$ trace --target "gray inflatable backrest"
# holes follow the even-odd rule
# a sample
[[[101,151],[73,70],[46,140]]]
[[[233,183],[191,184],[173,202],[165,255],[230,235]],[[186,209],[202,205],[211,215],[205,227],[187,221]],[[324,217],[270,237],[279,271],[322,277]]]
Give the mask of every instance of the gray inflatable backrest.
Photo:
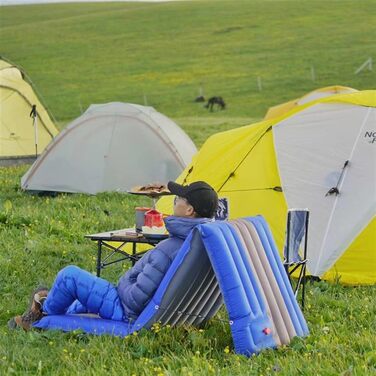
[[[150,327],[154,322],[159,322],[165,325],[169,324],[174,325],[188,324],[197,325],[201,324],[215,315],[223,303],[222,297],[216,277],[205,249],[199,231],[194,230],[190,250],[187,254],[183,262],[179,267],[170,282],[163,297],[159,308],[154,316],[144,327]]]

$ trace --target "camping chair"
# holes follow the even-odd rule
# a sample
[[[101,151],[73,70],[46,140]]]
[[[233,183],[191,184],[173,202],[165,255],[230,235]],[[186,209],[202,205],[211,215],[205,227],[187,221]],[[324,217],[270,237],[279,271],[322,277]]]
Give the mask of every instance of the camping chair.
[[[284,249],[284,260],[283,264],[291,284],[293,282],[291,276],[295,271],[298,273],[298,278],[294,288],[295,298],[297,296],[301,286],[301,301],[302,309],[304,310],[305,291],[306,279],[307,249],[308,234],[309,214],[308,209],[288,209],[286,239]],[[303,258],[300,256],[299,252],[303,238],[304,238]]]
[[[78,329],[95,334],[109,334],[119,336],[125,336],[143,328],[150,328],[155,323],[174,325],[188,324],[201,325],[214,316],[224,302],[228,312],[230,325],[236,353],[249,356],[260,351],[264,348],[276,347],[281,344],[288,344],[294,336],[304,336],[308,334],[307,325],[295,298],[267,224],[261,216],[231,221],[217,221],[197,226],[190,234],[183,244],[153,297],[135,322],[113,321],[79,315],[64,315],[46,316],[33,326],[46,329],[59,329],[67,331]]]
[[[214,217],[216,221],[221,220],[228,220],[229,216],[229,205],[228,198],[219,198],[218,201],[217,209]]]

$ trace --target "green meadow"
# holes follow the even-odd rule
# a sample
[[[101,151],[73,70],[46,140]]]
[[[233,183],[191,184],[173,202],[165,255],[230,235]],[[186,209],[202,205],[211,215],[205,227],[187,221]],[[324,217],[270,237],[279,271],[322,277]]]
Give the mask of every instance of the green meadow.
[[[363,90],[376,88],[376,71],[365,70],[356,75],[355,70],[370,57],[376,58],[376,1],[239,1],[191,1],[164,3],[109,3],[36,5],[0,7],[0,54],[23,68],[34,84],[60,129],[83,112],[90,104],[116,101],[148,104],[175,120],[199,146],[213,133],[252,123],[262,118],[269,107],[300,96],[318,87],[341,85]],[[96,248],[84,235],[133,225],[134,207],[149,204],[148,200],[117,193],[103,193],[95,196],[81,195],[60,195],[54,198],[28,195],[20,190],[20,179],[30,166],[0,168],[0,375],[7,375],[103,375],[347,375],[376,375],[376,292],[374,287],[348,287],[322,281],[308,284],[305,315],[311,332],[308,338],[297,338],[288,346],[247,358],[235,354],[225,309],[202,328],[184,327],[175,328],[154,326],[152,331],[141,331],[127,338],[97,337],[81,333],[8,331],[6,324],[9,318],[24,311],[31,291],[39,284],[51,285],[57,272],[66,265],[74,264],[94,272]],[[221,95],[227,103],[227,110],[210,112],[194,100],[202,91],[205,97]],[[125,262],[105,269],[102,275],[114,283],[131,264]]]

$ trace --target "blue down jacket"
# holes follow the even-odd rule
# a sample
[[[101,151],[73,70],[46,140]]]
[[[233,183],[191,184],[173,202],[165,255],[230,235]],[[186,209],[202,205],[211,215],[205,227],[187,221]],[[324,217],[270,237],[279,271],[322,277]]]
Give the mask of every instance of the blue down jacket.
[[[170,235],[169,238],[161,242],[153,249],[147,253],[130,269],[120,278],[117,288],[126,317],[135,320],[146,306],[154,294],[177,253],[187,236],[196,225],[211,221],[210,219],[204,218],[190,218],[170,216],[165,219],[165,225]]]

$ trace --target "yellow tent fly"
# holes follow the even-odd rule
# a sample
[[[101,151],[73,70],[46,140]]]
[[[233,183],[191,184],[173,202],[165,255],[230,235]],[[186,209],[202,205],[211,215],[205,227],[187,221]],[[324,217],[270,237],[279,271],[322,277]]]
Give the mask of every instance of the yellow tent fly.
[[[37,97],[31,85],[24,79],[24,75],[22,71],[4,60],[0,60],[0,165],[6,165],[24,161],[29,162],[42,152],[51,140],[58,132],[44,107]],[[36,111],[34,118],[32,113],[33,105]]]
[[[308,272],[327,280],[339,279],[343,284],[374,284],[376,280],[376,120],[376,90],[368,90],[322,97],[294,107],[280,115],[258,123],[219,133],[211,136],[178,179],[178,183],[187,184],[201,179],[212,185],[222,197],[228,197],[230,218],[262,214],[269,223],[278,247],[282,252],[285,235],[287,208],[307,208],[311,211],[308,241]],[[172,197],[163,197],[158,204],[158,209],[165,213],[172,213]]]

